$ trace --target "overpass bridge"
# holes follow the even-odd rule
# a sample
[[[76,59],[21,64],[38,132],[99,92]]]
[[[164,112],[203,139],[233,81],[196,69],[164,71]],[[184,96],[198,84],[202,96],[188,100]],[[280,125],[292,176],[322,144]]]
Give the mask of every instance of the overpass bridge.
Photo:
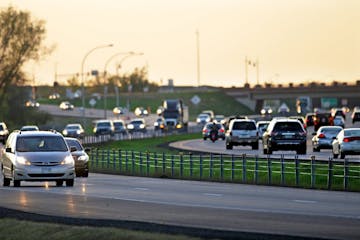
[[[337,100],[339,106],[344,105],[350,107],[350,108],[360,104],[360,83],[353,85],[349,85],[345,84],[328,86],[318,85],[314,85],[290,87],[274,87],[266,86],[268,87],[240,88],[236,88],[226,89],[226,93],[245,105],[250,107],[253,111],[259,111],[262,107],[265,100],[280,100],[280,102],[287,101],[293,101],[293,106],[288,106],[294,110],[296,98],[302,96],[307,96],[311,98],[314,107],[321,107],[321,99],[328,98],[332,98]]]

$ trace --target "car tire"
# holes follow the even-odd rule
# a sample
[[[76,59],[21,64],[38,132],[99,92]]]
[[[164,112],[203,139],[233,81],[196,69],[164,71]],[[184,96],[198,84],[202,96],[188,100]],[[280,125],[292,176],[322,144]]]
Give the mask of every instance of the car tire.
[[[344,154],[341,150],[340,152],[340,159],[345,159],[345,152]]]
[[[83,177],[88,177],[89,174],[88,171],[85,171],[82,176]]]
[[[335,154],[333,150],[333,158],[336,159],[337,159],[339,154]]]
[[[320,149],[318,148],[313,147],[313,152],[320,152]]]
[[[267,153],[267,149],[263,148],[263,154],[266,155]]]
[[[14,187],[20,187],[21,185],[21,181],[19,180],[13,180],[13,183]]]
[[[297,151],[297,154],[306,154],[306,144],[305,146],[301,146]]]
[[[57,180],[56,182],[56,186],[59,187],[63,186],[63,180]]]
[[[10,179],[9,179],[4,176],[3,177],[3,186],[7,187],[10,186],[10,181],[11,183]]]
[[[230,143],[226,143],[226,149],[231,150],[233,149],[233,146],[231,142]]]
[[[273,152],[274,151],[270,148],[267,149],[267,154],[271,155]]]
[[[258,150],[259,148],[259,143],[257,142],[255,143],[253,143],[252,146],[252,150]]]
[[[203,139],[205,142],[207,138],[205,137]]]
[[[73,187],[74,185],[74,179],[69,179],[67,180],[66,181],[66,186],[69,187]]]

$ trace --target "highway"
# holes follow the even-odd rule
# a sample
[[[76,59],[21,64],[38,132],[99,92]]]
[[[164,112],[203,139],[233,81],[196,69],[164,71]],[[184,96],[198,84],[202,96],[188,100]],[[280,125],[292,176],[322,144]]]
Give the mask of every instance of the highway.
[[[146,222],[176,226],[190,227],[237,232],[239,236],[243,233],[251,232],[306,237],[314,237],[329,239],[360,239],[360,193],[323,191],[277,187],[271,187],[235,184],[202,182],[107,175],[99,174],[90,174],[90,178],[77,178],[74,187],[55,187],[54,183],[42,183],[24,182],[20,188],[8,187],[0,187],[0,206],[32,213],[77,218],[120,220]]]

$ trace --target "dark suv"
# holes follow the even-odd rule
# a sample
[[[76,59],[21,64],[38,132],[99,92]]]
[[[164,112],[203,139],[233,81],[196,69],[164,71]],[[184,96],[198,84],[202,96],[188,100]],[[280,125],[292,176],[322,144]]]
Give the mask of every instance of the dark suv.
[[[273,119],[270,123],[267,129],[263,135],[263,154],[272,154],[273,151],[280,150],[295,150],[299,154],[306,154],[306,146],[307,134],[300,121],[293,119],[281,118],[283,119]]]
[[[332,117],[330,112],[324,112],[320,113],[315,113],[314,118],[313,116],[314,131],[317,131],[320,127],[325,126],[332,126],[333,124]]]

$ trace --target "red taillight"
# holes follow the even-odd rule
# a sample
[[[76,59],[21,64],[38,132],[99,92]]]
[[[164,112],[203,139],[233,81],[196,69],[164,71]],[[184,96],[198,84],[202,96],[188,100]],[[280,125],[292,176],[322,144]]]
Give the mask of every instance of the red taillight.
[[[209,130],[205,129],[204,128],[203,133],[207,133],[208,131]]]
[[[360,137],[345,137],[343,140],[343,142],[349,142],[353,141],[360,140]]]
[[[343,142],[348,142],[352,141],[351,138],[345,138],[344,137]]]
[[[321,133],[318,135],[318,138],[325,138],[325,134]]]
[[[224,133],[224,129],[220,129],[219,132]]]

